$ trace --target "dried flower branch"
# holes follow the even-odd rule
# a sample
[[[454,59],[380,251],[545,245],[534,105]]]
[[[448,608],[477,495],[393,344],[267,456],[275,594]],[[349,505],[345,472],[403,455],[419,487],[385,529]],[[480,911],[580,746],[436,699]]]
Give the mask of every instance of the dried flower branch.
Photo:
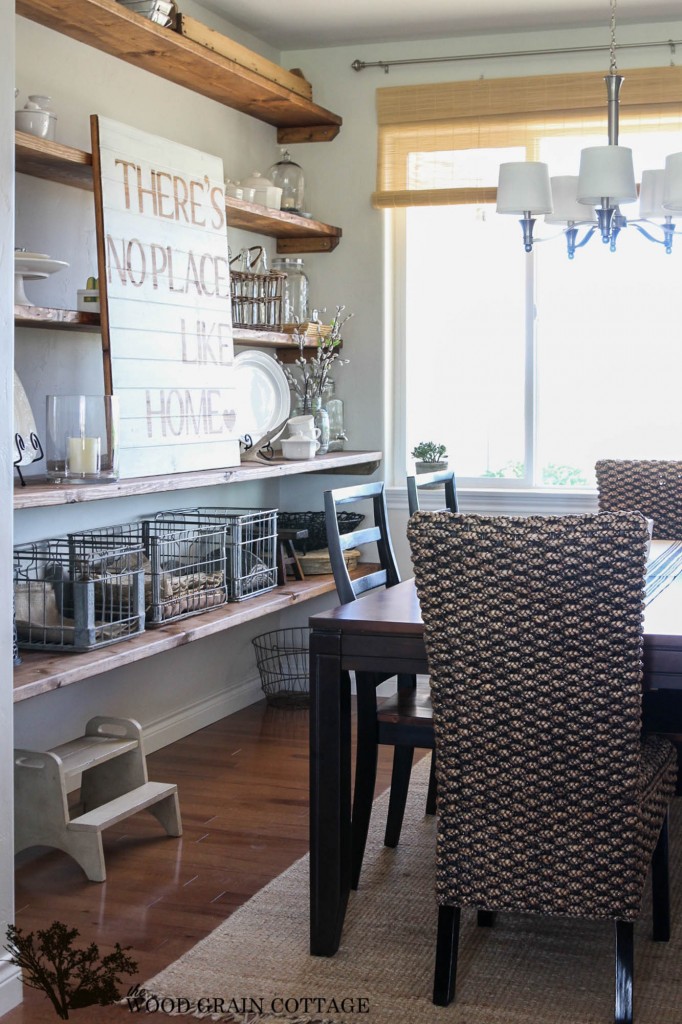
[[[305,352],[307,337],[305,333],[295,329],[293,336],[299,347],[299,357],[290,365],[277,360],[282,367],[290,388],[299,400],[305,410],[310,410],[313,399],[322,396],[330,381],[330,372],[333,365],[340,366],[347,364],[350,360],[341,358],[338,351],[342,341],[341,331],[346,322],[355,315],[351,313],[343,315],[346,306],[337,306],[335,314],[330,324],[331,331],[322,333],[322,324],[317,325],[317,346],[314,356],[310,359],[306,359]]]

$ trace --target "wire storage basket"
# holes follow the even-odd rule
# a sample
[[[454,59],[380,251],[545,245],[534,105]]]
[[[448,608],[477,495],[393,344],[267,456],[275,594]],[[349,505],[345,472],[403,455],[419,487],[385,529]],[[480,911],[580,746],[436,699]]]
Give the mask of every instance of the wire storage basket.
[[[225,603],[227,599],[225,535],[222,528],[211,523],[143,520],[100,528],[69,536],[71,540],[82,545],[104,542],[143,549],[144,601],[147,626],[158,627],[172,621],[203,612]]]
[[[268,591],[277,586],[277,527],[278,513],[276,509],[259,509],[216,507],[200,507],[196,508],[159,512],[154,521],[184,524],[201,523],[203,527],[221,528],[225,538],[226,580],[228,600],[238,602]]]
[[[278,521],[281,529],[308,529],[308,539],[294,540],[294,547],[304,554],[326,548],[328,544],[325,515],[324,511],[306,512],[279,512]],[[340,533],[345,534],[354,531],[365,518],[363,514],[341,511],[336,513]]]
[[[142,633],[145,627],[144,594],[144,554],[141,544],[119,544],[104,536],[82,544],[75,537],[69,536],[17,546],[14,550],[14,595],[17,642],[20,648],[49,650],[60,649],[76,652],[89,651]]]
[[[310,631],[308,627],[294,627],[267,632],[253,638],[252,642],[255,648],[257,665],[261,678],[262,689],[269,705],[280,707],[309,707],[309,663],[308,648]]]
[[[284,285],[287,275],[281,271],[270,271],[265,268],[264,250],[262,246],[253,246],[232,259],[231,264],[240,261],[241,265],[249,268],[240,270],[230,269],[230,288],[233,326],[261,330],[280,330],[282,323],[282,302]]]

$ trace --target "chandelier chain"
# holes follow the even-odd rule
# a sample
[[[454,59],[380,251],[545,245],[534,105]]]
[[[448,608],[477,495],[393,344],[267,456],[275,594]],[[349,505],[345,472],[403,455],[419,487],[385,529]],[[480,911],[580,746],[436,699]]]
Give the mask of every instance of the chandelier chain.
[[[616,51],[616,10],[617,0],[610,0],[611,11],[610,26],[611,37],[610,40],[610,66],[609,73],[613,75],[617,74]]]

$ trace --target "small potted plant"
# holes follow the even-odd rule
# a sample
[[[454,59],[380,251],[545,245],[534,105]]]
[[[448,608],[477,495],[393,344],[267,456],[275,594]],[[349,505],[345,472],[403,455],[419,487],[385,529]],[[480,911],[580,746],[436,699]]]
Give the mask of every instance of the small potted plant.
[[[446,446],[432,442],[420,442],[412,450],[411,455],[415,462],[415,469],[417,473],[429,473],[438,471],[447,468],[447,455]]]

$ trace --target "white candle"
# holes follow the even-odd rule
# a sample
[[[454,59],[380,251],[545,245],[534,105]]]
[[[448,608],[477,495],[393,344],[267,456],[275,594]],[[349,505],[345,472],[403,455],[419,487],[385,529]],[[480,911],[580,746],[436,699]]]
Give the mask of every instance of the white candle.
[[[80,436],[68,438],[68,450],[67,463],[69,472],[83,474],[98,474],[100,469],[100,454],[101,440],[98,436],[93,438]]]

